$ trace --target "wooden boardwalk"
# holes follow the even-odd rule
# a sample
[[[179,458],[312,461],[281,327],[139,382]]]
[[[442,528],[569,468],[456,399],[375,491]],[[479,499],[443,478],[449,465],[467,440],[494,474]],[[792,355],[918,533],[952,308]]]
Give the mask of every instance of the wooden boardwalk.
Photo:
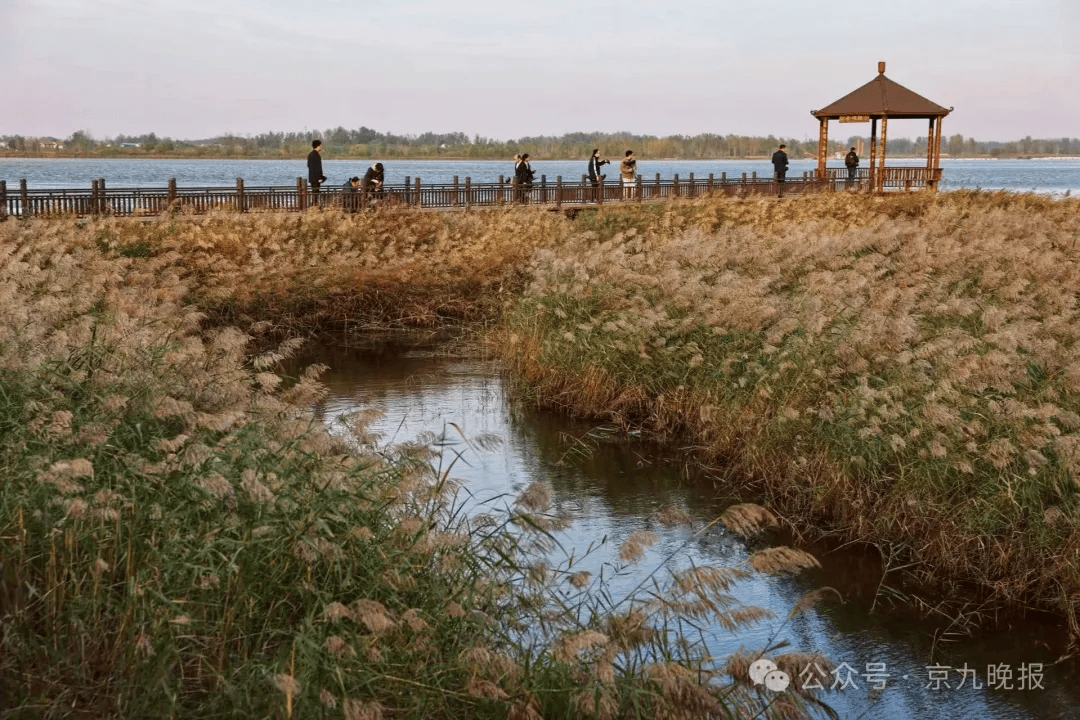
[[[528,189],[519,188],[503,177],[497,182],[475,183],[469,178],[442,184],[424,184],[420,178],[407,178],[401,185],[387,185],[377,194],[350,193],[340,187],[324,187],[319,194],[312,193],[304,179],[298,178],[295,185],[274,187],[247,187],[241,178],[234,187],[201,187],[179,188],[172,179],[166,188],[111,188],[100,178],[88,189],[30,189],[24,179],[16,191],[0,180],[0,219],[51,216],[84,216],[151,217],[170,213],[203,214],[213,211],[256,212],[300,212],[315,206],[353,211],[393,208],[456,210],[514,205],[541,206],[553,209],[590,207],[613,203],[636,202],[709,196],[783,196],[842,191],[868,191],[873,185],[872,168],[859,169],[854,181],[849,181],[846,168],[828,168],[823,178],[809,172],[781,183],[754,173],[737,176],[678,177],[646,179],[639,175],[633,188],[625,188],[616,180],[593,185],[586,180],[567,182],[560,176],[552,182],[543,176]],[[878,185],[888,190],[918,190],[939,179],[941,171],[916,166],[879,169]]]

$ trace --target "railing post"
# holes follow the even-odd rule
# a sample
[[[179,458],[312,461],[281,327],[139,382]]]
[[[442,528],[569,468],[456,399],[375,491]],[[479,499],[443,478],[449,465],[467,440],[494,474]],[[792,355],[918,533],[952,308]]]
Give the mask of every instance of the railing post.
[[[471,177],[467,176],[465,180],[465,203],[466,211],[471,210]]]
[[[546,204],[548,201],[548,196],[546,190],[546,174],[542,174],[541,177],[541,201],[540,199],[541,204]]]
[[[456,207],[459,205],[460,196],[459,193],[459,178],[456,174],[453,179],[454,194],[453,195],[453,206]]]
[[[404,182],[404,200],[406,204],[409,204],[411,193],[410,193],[412,182],[411,176],[406,176]]]
[[[27,183],[26,179],[24,178],[20,180],[20,190],[22,209],[21,215],[23,218],[30,217],[30,210]]]
[[[714,182],[714,174],[711,172],[708,176],[707,187],[708,192],[711,194],[714,188],[715,183]]]
[[[418,208],[422,208],[423,206],[421,187],[421,179],[419,176],[415,178],[415,204]]]
[[[556,177],[556,208],[561,210],[562,198],[562,175]]]
[[[725,171],[721,173],[721,180],[722,184],[727,184],[727,176],[726,171]]]
[[[695,197],[695,179],[694,174],[692,171],[689,175],[689,197]]]
[[[99,178],[98,182],[99,186],[100,212],[102,215],[106,214],[107,210],[106,182],[104,178]]]
[[[297,196],[297,207],[300,212],[304,212],[307,208],[307,198],[306,185],[304,180],[302,177],[298,177],[296,182]]]
[[[237,178],[237,210],[242,213],[246,211],[245,193],[244,180],[241,178]]]
[[[7,214],[7,182],[0,180],[0,221],[6,220]]]
[[[679,197],[679,176],[677,173],[673,175],[673,182],[672,197]]]
[[[177,198],[177,184],[175,178],[170,178],[168,185],[168,209],[173,211]]]
[[[597,204],[602,205],[604,201],[605,191],[605,179],[602,177],[598,177],[597,184]]]
[[[499,179],[499,196],[498,205],[503,205],[505,201],[505,185],[504,176],[500,174]]]
[[[100,195],[98,181],[93,179],[91,189],[91,215],[97,215],[99,211],[100,203],[99,197]]]
[[[642,201],[643,189],[642,175],[636,175],[635,180],[635,199],[638,203]]]

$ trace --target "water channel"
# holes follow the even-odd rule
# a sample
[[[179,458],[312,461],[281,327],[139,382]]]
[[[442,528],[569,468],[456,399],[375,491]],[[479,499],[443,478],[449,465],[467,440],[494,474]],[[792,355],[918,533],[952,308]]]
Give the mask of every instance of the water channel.
[[[378,338],[359,345],[312,344],[291,367],[320,362],[331,368],[322,378],[330,393],[315,410],[332,429],[340,415],[373,408],[383,413],[370,429],[381,434],[380,445],[412,440],[423,433],[443,434],[465,456],[452,470],[475,505],[500,496],[508,502],[536,479],[551,484],[555,508],[569,513],[574,522],[558,536],[566,551],[580,553],[608,538],[582,570],[617,564],[619,545],[636,530],[651,529],[661,538],[632,573],[615,578],[614,595],[633,586],[737,499],[738,488],[724,487],[693,471],[676,450],[654,447],[643,440],[603,432],[594,425],[513,403],[497,362],[446,354],[436,340]],[[966,634],[948,618],[914,612],[909,604],[890,602],[877,554],[863,549],[806,547],[820,559],[823,568],[784,578],[756,575],[731,591],[742,603],[774,611],[776,617],[733,633],[710,627],[705,638],[714,657],[722,658],[742,647],[756,651],[772,638],[789,641],[795,650],[820,652],[839,666],[832,680],[837,689],[823,697],[843,718],[1044,720],[1080,717],[1080,667],[1075,659],[1060,662],[1068,629],[1055,619],[1029,617],[988,633]],[[788,541],[776,534],[748,544],[717,525],[688,544],[671,563],[728,566],[743,564],[754,550]],[[785,624],[789,611],[806,593],[825,585],[839,590],[845,602],[822,603]],[[679,508],[694,516],[697,528],[661,526],[648,520],[661,507]],[[488,452],[470,449],[448,423],[455,423],[468,438],[488,434],[500,437],[502,445]]]

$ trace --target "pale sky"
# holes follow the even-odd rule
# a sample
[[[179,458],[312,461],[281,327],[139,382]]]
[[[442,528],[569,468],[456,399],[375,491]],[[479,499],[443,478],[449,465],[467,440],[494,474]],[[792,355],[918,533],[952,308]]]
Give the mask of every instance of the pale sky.
[[[66,137],[80,128],[100,137],[151,132],[180,139],[361,126],[399,134],[457,131],[499,139],[593,131],[662,135],[710,133],[816,138],[818,124],[809,114],[874,78],[878,60],[886,60],[888,77],[954,112],[944,121],[943,132],[990,140],[1080,136],[1080,0],[532,0],[325,0],[315,3],[281,0],[0,0],[0,134]],[[925,121],[893,121],[888,129],[893,138],[925,134]]]

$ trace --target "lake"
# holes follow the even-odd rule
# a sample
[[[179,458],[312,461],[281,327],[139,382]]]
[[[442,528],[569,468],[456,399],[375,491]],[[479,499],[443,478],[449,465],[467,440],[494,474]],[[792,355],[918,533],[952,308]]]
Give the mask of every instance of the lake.
[[[52,159],[0,158],[0,180],[6,181],[9,193],[17,190],[23,178],[31,189],[89,188],[93,180],[104,177],[109,188],[166,188],[170,178],[175,178],[179,187],[235,187],[237,178],[243,178],[248,187],[295,186],[296,177],[307,177],[305,160],[252,160]],[[975,189],[1046,193],[1058,196],[1080,192],[1080,158],[1019,160],[943,159],[942,190]],[[408,177],[432,184],[451,183],[456,175],[462,183],[468,176],[475,182],[497,182],[501,173],[508,178],[513,174],[513,162],[507,161],[436,160],[385,160],[386,183],[401,184]],[[756,172],[762,176],[771,176],[771,164],[765,160],[654,160],[638,158],[638,171],[644,178],[653,178],[658,173],[667,180],[677,173],[683,181],[693,173],[696,179],[706,179],[711,172],[718,180],[723,172],[731,178]],[[539,178],[543,175],[552,183],[560,174],[565,182],[578,181],[586,171],[587,161],[538,160],[531,163]],[[348,160],[325,160],[323,164],[329,185],[340,185],[353,175],[362,176],[372,161]],[[816,159],[792,159],[788,177],[794,177],[816,169]],[[925,166],[923,159],[888,159],[889,166]],[[610,180],[619,176],[617,159],[604,168]],[[842,160],[830,160],[829,167],[842,167]]]

